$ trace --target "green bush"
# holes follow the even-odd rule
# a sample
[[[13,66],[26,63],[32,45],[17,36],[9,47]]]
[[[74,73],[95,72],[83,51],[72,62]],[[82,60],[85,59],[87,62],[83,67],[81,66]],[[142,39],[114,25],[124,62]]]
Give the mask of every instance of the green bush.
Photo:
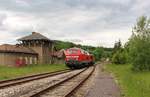
[[[112,63],[119,64],[125,64],[127,61],[127,56],[125,52],[121,50],[117,51],[113,56],[112,59]]]
[[[130,47],[130,51],[131,61],[133,65],[133,70],[141,71],[146,70],[150,70],[150,42],[147,41],[142,39],[134,39],[136,40],[132,40],[134,44],[131,45],[134,47]]]
[[[96,61],[98,61],[102,58],[104,53],[104,49],[101,47],[97,47],[93,52],[93,54],[95,58]]]

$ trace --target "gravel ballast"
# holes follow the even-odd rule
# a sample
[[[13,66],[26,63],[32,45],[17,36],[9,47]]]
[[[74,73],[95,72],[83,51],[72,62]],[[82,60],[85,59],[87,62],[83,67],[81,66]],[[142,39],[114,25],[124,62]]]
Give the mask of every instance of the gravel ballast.
[[[58,75],[51,77],[46,78],[32,81],[30,82],[17,85],[2,89],[0,89],[0,97],[21,97],[21,96],[31,92],[32,91],[33,91],[39,88],[49,85],[53,84],[66,78],[67,77],[68,77],[81,71],[82,70],[74,70],[74,71]]]

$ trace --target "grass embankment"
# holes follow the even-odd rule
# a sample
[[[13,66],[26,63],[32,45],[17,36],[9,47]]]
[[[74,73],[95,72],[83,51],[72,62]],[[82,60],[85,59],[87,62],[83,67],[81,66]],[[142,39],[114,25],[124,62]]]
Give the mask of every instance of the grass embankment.
[[[150,97],[150,72],[136,72],[131,70],[131,65],[119,65],[111,64],[113,65],[108,65],[106,66],[106,70],[110,71],[111,72],[115,75],[118,80],[123,93],[125,96],[123,97]]]
[[[8,79],[17,77],[29,75],[34,74],[47,72],[51,72],[60,70],[67,69],[67,68],[64,64],[60,64],[56,65],[52,64],[53,65],[35,65],[24,67],[16,68],[18,67],[12,67],[0,66],[0,80]]]

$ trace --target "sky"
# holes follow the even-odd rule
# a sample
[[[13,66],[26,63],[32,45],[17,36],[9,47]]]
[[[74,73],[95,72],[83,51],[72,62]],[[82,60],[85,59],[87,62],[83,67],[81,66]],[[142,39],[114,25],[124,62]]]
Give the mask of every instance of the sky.
[[[31,34],[32,31],[39,32],[52,40],[60,40],[73,42],[79,44],[95,46],[113,47],[114,43],[120,39],[123,44],[127,42],[132,33],[132,29],[136,23],[137,18],[143,15],[150,17],[150,0],[0,0],[0,44],[9,43],[13,44],[17,43],[16,39]]]

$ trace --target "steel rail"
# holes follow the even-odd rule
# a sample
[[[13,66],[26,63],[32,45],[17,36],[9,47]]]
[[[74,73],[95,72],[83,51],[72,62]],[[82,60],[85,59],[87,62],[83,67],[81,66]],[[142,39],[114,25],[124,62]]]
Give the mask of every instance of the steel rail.
[[[56,71],[55,72],[43,73],[34,75],[22,77],[19,78],[6,80],[0,81],[0,89],[3,88],[16,85],[19,84],[25,83],[28,82],[35,80],[42,79],[47,77],[51,77],[57,75],[69,72],[71,72],[71,70],[67,69],[66,70]]]
[[[62,80],[62,81],[55,84],[46,88],[35,93],[32,93],[26,96],[22,96],[25,97],[38,97],[48,91],[55,88],[56,87],[65,82],[73,78],[74,78],[79,75],[83,72],[87,70],[88,68],[85,69],[76,74],[71,76],[66,79]]]
[[[88,80],[91,75],[92,75],[95,70],[95,66],[94,66],[92,71],[82,80],[78,83],[75,87],[68,91],[68,93],[65,93],[67,94],[62,97],[71,97],[75,91],[79,89],[83,84],[84,82]]]

